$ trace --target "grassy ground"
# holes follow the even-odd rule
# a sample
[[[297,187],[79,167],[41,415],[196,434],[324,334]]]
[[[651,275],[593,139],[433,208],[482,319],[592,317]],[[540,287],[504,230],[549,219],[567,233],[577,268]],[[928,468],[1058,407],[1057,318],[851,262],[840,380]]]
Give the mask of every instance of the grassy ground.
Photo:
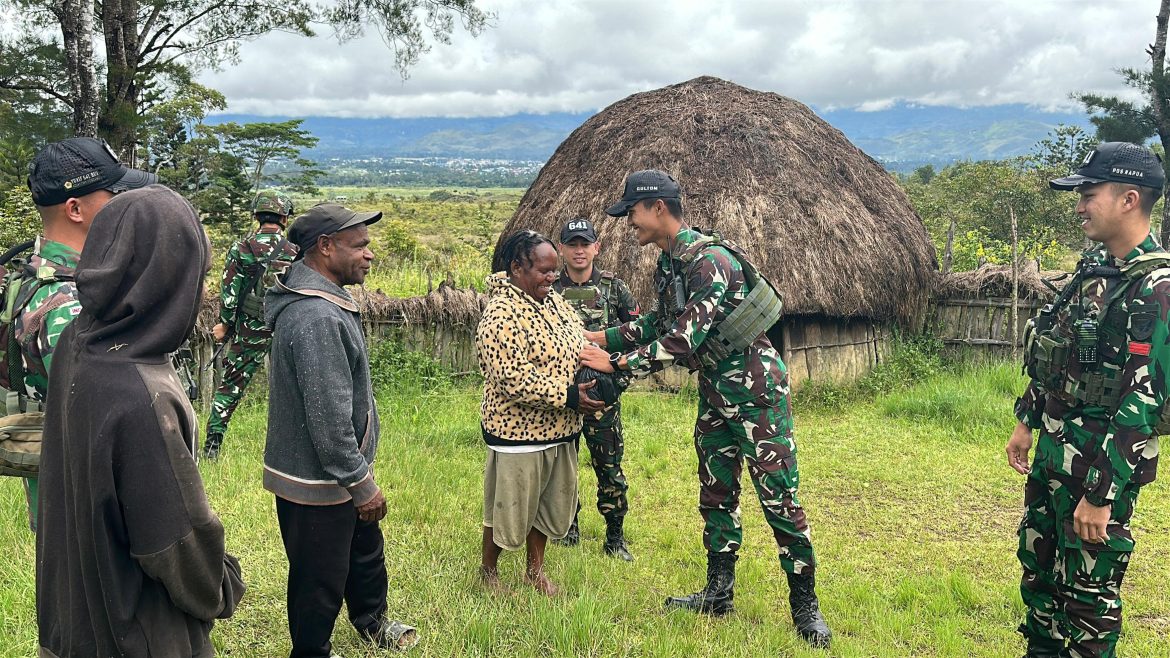
[[[630,544],[638,560],[630,566],[601,556],[604,523],[591,507],[594,477],[587,467],[582,473],[584,545],[577,549],[550,547],[549,573],[565,594],[549,601],[521,586],[522,555],[505,554],[500,569],[513,594],[496,599],[485,594],[477,584],[483,448],[478,433],[478,389],[456,386],[432,393],[388,391],[380,399],[385,430],[376,471],[391,508],[383,524],[391,579],[390,606],[396,616],[419,627],[423,638],[414,656],[483,655],[814,656],[791,630],[784,580],[770,535],[751,491],[743,498],[745,538],[737,575],[737,614],[722,620],[660,610],[664,596],[695,590],[705,578],[700,519],[696,509],[695,458],[690,440],[695,403],[693,394],[629,393],[625,401],[626,469],[631,485]],[[836,635],[830,656],[1009,656],[1023,653],[1015,628],[1021,617],[1014,535],[1023,483],[1006,465],[1001,448],[1012,426],[1010,402],[1022,384],[1011,366],[986,367],[937,375],[915,387],[877,396],[873,401],[814,405],[798,400],[797,431],[803,498],[814,530],[822,605]],[[260,464],[266,410],[255,400],[236,416],[221,463],[201,465],[209,494],[226,527],[230,550],[239,556],[250,588],[234,619],[218,624],[213,637],[222,655],[259,658],[287,654],[284,601],[285,565],[271,496],[260,488]],[[1126,582],[1122,656],[1170,656],[1170,599],[1165,594],[1166,565],[1170,562],[1170,503],[1165,476],[1145,491],[1135,521],[1138,548]],[[0,477],[0,657],[34,655],[33,540],[23,525],[23,500],[17,480]],[[343,621],[335,632],[336,651],[345,656],[372,656]]]

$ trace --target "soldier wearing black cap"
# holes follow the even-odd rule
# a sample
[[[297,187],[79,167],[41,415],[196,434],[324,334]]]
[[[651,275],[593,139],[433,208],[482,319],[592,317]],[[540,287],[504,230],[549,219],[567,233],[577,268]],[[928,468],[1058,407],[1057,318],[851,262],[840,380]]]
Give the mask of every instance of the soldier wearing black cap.
[[[1113,656],[1121,625],[1120,588],[1134,545],[1129,523],[1141,488],[1155,479],[1159,451],[1157,436],[1170,432],[1166,401],[1170,394],[1170,328],[1170,257],[1150,232],[1150,212],[1165,182],[1162,164],[1150,150],[1131,143],[1109,142],[1091,151],[1074,174],[1050,181],[1053,189],[1076,191],[1080,197],[1076,209],[1087,237],[1100,244],[1085,252],[1072,281],[1026,328],[1025,369],[1032,380],[1014,408],[1018,423],[1006,446],[1008,465],[1027,478],[1017,554],[1022,567],[1021,593],[1027,612],[1020,630],[1027,640],[1027,657]],[[1034,430],[1040,430],[1034,459],[1029,460]]]
[[[602,331],[610,327],[635,320],[639,314],[638,305],[627,285],[611,272],[595,268],[593,262],[601,247],[594,225],[588,219],[576,218],[567,222],[561,231],[558,249],[563,261],[561,276],[552,286],[578,311],[587,331]],[[621,465],[624,449],[619,401],[599,418],[585,415],[583,429],[591,464],[597,477],[597,507],[606,522],[606,538],[603,549],[606,554],[628,561],[634,560],[625,542],[623,526],[628,507],[627,493],[628,487]],[[557,541],[560,545],[573,546],[580,542],[578,517],[581,505],[578,500],[578,512],[566,537]]]
[[[640,377],[675,364],[699,372],[699,409],[693,437],[699,464],[699,508],[704,520],[703,542],[707,552],[707,585],[690,595],[667,598],[666,606],[722,616],[734,610],[735,565],[742,538],[739,502],[744,461],[778,547],[780,565],[788,578],[792,619],[801,637],[814,646],[828,646],[832,634],[820,610],[815,588],[816,561],[807,520],[798,496],[799,478],[786,368],[766,332],[780,317],[780,300],[773,287],[753,265],[743,250],[714,234],[705,234],[684,223],[680,187],[673,177],[659,170],[644,170],[628,175],[622,198],[605,211],[613,217],[624,217],[640,245],[655,244],[661,251],[654,277],[659,294],[656,309],[632,322],[600,332],[587,332],[586,338],[615,353],[588,347],[582,356],[583,364],[606,373],[618,368]]]
[[[381,648],[407,649],[417,641],[415,629],[387,617],[387,585],[383,537],[379,522],[386,514],[386,500],[375,480],[372,466],[379,439],[379,420],[370,375],[368,355],[358,305],[344,287],[363,283],[373,260],[367,226],[381,219],[382,212],[357,212],[335,204],[319,204],[296,219],[288,237],[299,249],[296,260],[265,295],[264,314],[273,336],[269,375],[269,409],[263,480],[264,487],[275,495],[278,521],[289,564],[287,602],[293,656],[330,656],[332,630],[344,600],[350,621],[360,635]]]
[[[11,336],[21,348],[10,352],[6,349],[0,369],[0,385],[8,392],[7,414],[26,414],[25,421],[38,417],[48,389],[48,375],[54,349],[61,333],[81,311],[72,277],[94,216],[119,192],[156,183],[156,175],[123,166],[103,140],[81,136],[50,144],[37,153],[29,168],[27,183],[43,225],[42,234],[35,240],[32,257],[5,280],[6,289],[20,289],[19,294],[7,297],[14,307],[5,308],[0,323],[0,343],[6,347]],[[24,481],[29,505],[31,528],[36,529],[38,482],[33,471]],[[16,381],[10,381],[10,373],[17,373]]]

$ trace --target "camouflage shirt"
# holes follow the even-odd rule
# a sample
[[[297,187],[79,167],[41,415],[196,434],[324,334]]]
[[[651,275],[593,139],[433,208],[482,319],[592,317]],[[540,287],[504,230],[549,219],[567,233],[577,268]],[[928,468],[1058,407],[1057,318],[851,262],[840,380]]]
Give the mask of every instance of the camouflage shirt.
[[[25,372],[26,396],[37,401],[44,401],[48,386],[48,376],[55,347],[62,332],[80,313],[81,307],[77,299],[76,287],[73,281],[50,281],[36,290],[22,311],[13,321],[13,329],[20,344]],[[64,244],[39,237],[29,265],[35,269],[48,265],[63,274],[73,274],[81,254]]]
[[[233,245],[226,256],[220,295],[221,306],[219,315],[220,321],[229,327],[229,333],[238,331],[242,334],[257,334],[265,337],[269,332],[262,317],[250,317],[240,312],[240,304],[247,294],[256,290],[257,284],[261,290],[265,290],[275,283],[276,277],[287,269],[297,254],[296,246],[285,240],[281,230],[264,228]],[[283,242],[282,253],[272,255],[272,251]],[[266,270],[257,277],[257,269],[264,267],[265,262],[269,263]]]
[[[721,407],[751,403],[769,406],[779,403],[788,390],[786,369],[778,353],[765,335],[761,335],[745,351],[732,353],[716,363],[706,356],[703,343],[713,328],[740,304],[750,290],[739,262],[725,247],[715,246],[703,249],[687,267],[679,259],[690,245],[703,236],[685,225],[677,235],[670,255],[661,253],[655,273],[656,288],[672,295],[672,271],[686,277],[687,298],[680,314],[669,318],[669,302],[661,294],[653,310],[637,319],[606,331],[607,348],[624,351],[640,345],[627,356],[628,370],[638,377],[677,364],[699,371],[700,393],[710,406]]]
[[[628,286],[621,280],[595,267],[588,281],[578,284],[571,279],[567,271],[563,271],[559,279],[553,284],[553,288],[564,297],[577,311],[585,325],[586,330],[599,331],[614,325],[635,320],[639,315],[639,307]],[[594,295],[593,299],[576,298],[573,293],[590,293]],[[603,276],[608,276],[611,281],[607,287],[602,284]],[[565,294],[565,290],[570,290],[570,294]]]
[[[1140,281],[1133,283],[1107,314],[1103,313],[1105,301],[1125,282],[1119,278],[1087,277],[1081,281],[1081,294],[1057,312],[1056,330],[1076,343],[1073,322],[1082,317],[1102,318],[1097,364],[1080,364],[1076,349],[1069,350],[1066,381],[1083,381],[1089,374],[1106,372],[1117,378],[1121,400],[1115,409],[1078,404],[1063,391],[1049,391],[1033,380],[1016,405],[1016,417],[1030,427],[1053,436],[1072,447],[1062,460],[1064,469],[1083,479],[1086,495],[1111,502],[1133,477],[1138,484],[1154,480],[1158,455],[1158,438],[1152,435],[1167,397],[1167,386],[1170,381],[1170,332],[1166,320],[1170,309],[1170,268],[1159,268],[1145,275]],[[1084,254],[1095,264],[1120,267],[1143,254],[1162,251],[1152,234],[1122,259],[1111,258],[1103,247]],[[1090,450],[1084,451],[1073,434],[1092,437]]]

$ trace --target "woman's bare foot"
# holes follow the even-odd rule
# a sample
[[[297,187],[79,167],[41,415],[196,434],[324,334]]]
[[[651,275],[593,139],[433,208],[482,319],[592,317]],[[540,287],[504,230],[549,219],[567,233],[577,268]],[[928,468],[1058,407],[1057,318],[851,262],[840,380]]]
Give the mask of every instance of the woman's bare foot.
[[[534,572],[528,571],[524,577],[525,582],[533,586],[537,591],[546,596],[553,597],[559,595],[559,590],[556,585],[552,583],[542,571]]]

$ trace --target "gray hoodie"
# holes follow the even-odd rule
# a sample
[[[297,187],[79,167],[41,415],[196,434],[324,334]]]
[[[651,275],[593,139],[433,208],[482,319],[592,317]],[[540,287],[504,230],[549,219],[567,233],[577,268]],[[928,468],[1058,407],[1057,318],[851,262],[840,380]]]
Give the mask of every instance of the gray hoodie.
[[[308,505],[334,505],[352,500],[356,507],[369,502],[377,491],[371,467],[377,447],[379,426],[370,378],[367,350],[357,305],[346,291],[298,260],[265,296],[266,323],[273,328],[269,374],[269,411],[263,482],[266,489],[285,500]]]

